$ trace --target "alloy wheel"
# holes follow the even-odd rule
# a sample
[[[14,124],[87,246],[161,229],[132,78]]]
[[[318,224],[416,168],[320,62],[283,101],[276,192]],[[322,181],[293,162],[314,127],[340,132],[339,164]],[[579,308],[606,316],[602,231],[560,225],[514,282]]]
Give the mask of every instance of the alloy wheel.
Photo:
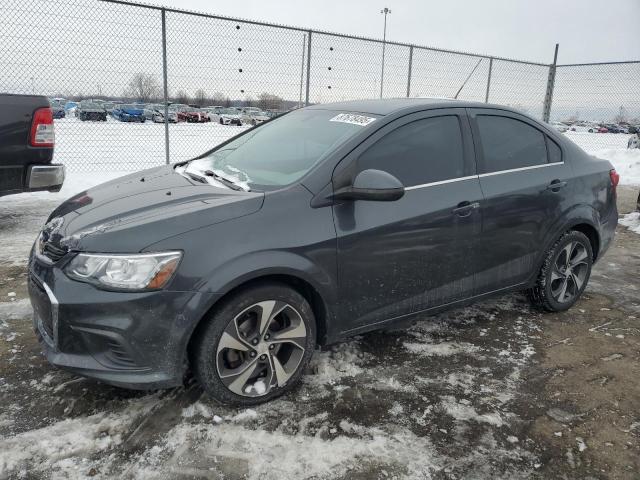
[[[250,397],[258,397],[266,395],[275,388],[283,387],[297,370],[304,356],[307,333],[307,328],[299,312],[293,306],[281,301],[269,300],[253,304],[244,310],[229,322],[218,343],[216,354],[216,365],[218,374],[224,385],[232,392],[238,395]]]
[[[588,257],[588,250],[583,244],[577,241],[572,241],[563,247],[555,259],[551,275],[551,293],[554,299],[561,304],[571,302],[580,292],[585,282],[589,270]]]

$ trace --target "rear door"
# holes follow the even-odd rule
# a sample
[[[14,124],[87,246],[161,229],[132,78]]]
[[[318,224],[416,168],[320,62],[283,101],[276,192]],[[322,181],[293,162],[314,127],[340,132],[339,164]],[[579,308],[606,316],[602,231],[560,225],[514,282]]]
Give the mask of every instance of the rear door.
[[[340,311],[344,331],[350,331],[471,296],[474,290],[473,279],[474,269],[473,244],[481,228],[480,202],[482,195],[475,169],[469,126],[464,109],[446,109],[412,114],[395,121],[374,134],[339,164],[334,173],[334,189],[350,184],[358,173],[367,169],[383,170],[397,177],[406,187],[405,195],[400,200],[389,202],[363,201],[347,202],[333,206],[337,234]]]
[[[477,283],[478,293],[485,293],[520,284],[528,280],[537,264],[548,231],[555,219],[559,218],[572,188],[571,169],[563,160],[561,149],[536,123],[516,113],[486,109],[469,109],[477,156],[480,182],[484,197],[482,236],[475,253],[478,264]]]

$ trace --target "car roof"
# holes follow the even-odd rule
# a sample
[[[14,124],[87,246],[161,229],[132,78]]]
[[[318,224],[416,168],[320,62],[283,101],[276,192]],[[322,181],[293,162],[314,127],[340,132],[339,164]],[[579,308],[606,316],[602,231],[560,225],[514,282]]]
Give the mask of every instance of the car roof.
[[[522,113],[514,109],[500,105],[443,98],[394,98],[392,99],[374,99],[347,101],[333,103],[313,105],[308,107],[310,109],[351,111],[379,115],[388,115],[406,110],[409,111],[426,109],[447,108],[494,108],[518,113]]]

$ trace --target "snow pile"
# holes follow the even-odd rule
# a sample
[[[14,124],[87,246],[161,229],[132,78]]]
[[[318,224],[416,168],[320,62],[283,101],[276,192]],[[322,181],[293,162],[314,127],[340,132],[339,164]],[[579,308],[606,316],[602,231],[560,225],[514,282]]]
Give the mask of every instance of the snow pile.
[[[640,234],[640,212],[632,212],[628,214],[623,216],[619,220],[619,224],[628,227],[632,232]]]
[[[376,428],[356,428],[365,438],[353,438],[346,436],[323,438],[319,435],[309,435],[302,432],[294,437],[277,431],[255,430],[239,425],[225,423],[220,425],[201,425],[180,424],[168,434],[166,441],[169,446],[200,445],[199,451],[190,453],[187,449],[181,459],[179,449],[175,459],[180,468],[189,467],[190,460],[201,464],[201,459],[213,458],[229,462],[232,458],[243,477],[248,479],[323,478],[330,473],[332,478],[346,476],[356,465],[369,464],[374,469],[383,464],[387,470],[402,472],[409,478],[429,478],[433,472],[441,468],[434,456],[434,448],[426,438],[417,436],[408,430],[400,430],[391,434]],[[391,478],[398,476],[391,474]]]
[[[504,423],[502,418],[499,412],[491,412],[483,414],[479,414],[469,401],[464,399],[458,400],[452,396],[444,396],[441,400],[440,406],[447,414],[460,421],[473,421],[481,423],[486,423],[498,427],[502,426]]]
[[[21,433],[12,437],[0,438],[0,478],[12,473],[21,477],[29,471],[33,474],[37,471],[49,474],[51,469],[71,467],[75,471],[75,462],[66,461],[73,457],[83,457],[108,450],[122,443],[138,419],[149,413],[158,402],[156,396],[149,396],[139,400],[131,401],[126,408],[118,412],[107,413],[103,412],[89,416],[63,420],[46,427]]]
[[[470,354],[478,352],[480,348],[469,343],[463,342],[424,343],[404,342],[403,345],[409,352],[426,356],[448,356],[462,354]]]
[[[597,157],[609,160],[620,175],[620,185],[640,185],[640,149],[605,149],[603,150],[597,150],[591,153]]]

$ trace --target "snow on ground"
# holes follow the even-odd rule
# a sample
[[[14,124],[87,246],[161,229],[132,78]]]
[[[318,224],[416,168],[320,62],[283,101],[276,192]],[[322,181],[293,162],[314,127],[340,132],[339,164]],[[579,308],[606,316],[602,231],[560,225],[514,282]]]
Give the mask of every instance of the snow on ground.
[[[640,212],[632,212],[624,216],[619,219],[619,223],[627,227],[632,231],[636,233],[640,234]]]
[[[538,314],[530,312],[520,297],[511,297],[449,312],[422,321],[407,330],[359,336],[323,352],[316,352],[299,388],[293,394],[247,410],[223,407],[203,396],[189,401],[190,389],[177,389],[121,401],[119,391],[51,368],[37,369],[21,366],[27,377],[0,379],[0,392],[14,392],[0,419],[0,476],[70,478],[174,478],[180,474],[203,478],[277,479],[282,478],[395,478],[400,479],[455,478],[528,478],[538,462],[537,456],[518,441],[521,424],[515,412],[515,400],[522,390],[521,370],[530,365],[532,353],[531,336],[538,334]],[[45,425],[26,428],[16,422],[30,417],[31,409],[40,410],[39,400],[67,407],[58,414],[49,412]],[[25,382],[38,394],[36,399],[19,400]],[[436,355],[423,354],[438,345],[463,344],[461,348],[441,348]],[[91,407],[91,398],[106,397],[100,408]],[[406,343],[429,346],[408,351]],[[499,477],[491,466],[499,464]],[[514,319],[504,317],[523,313]]]

